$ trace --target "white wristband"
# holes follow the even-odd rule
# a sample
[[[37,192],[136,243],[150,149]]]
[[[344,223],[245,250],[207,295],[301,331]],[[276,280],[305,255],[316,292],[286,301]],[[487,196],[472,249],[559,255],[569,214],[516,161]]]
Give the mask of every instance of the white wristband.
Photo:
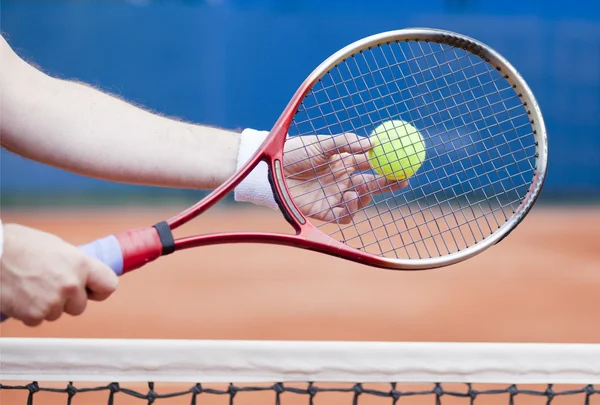
[[[268,207],[274,209],[278,209],[278,206],[274,199],[271,187],[268,180],[268,165],[264,162],[260,162],[254,170],[235,188],[234,193],[235,201],[242,202],[247,202]],[[236,170],[237,172],[243,167],[259,148],[268,135],[269,131],[259,131],[251,129],[245,129],[241,134]]]

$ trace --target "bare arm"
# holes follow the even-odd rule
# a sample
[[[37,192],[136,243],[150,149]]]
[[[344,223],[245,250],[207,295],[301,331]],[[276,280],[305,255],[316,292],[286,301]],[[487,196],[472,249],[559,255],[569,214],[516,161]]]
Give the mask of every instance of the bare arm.
[[[81,174],[112,181],[160,186],[211,189],[221,184],[235,172],[240,134],[230,131],[186,123],[153,114],[83,84],[52,78],[22,60],[0,36],[0,133],[2,146],[25,157],[50,165]]]

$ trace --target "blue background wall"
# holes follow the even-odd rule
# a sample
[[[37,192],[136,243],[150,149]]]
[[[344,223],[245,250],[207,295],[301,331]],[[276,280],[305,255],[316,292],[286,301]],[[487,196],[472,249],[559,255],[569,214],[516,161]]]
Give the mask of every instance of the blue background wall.
[[[454,30],[477,38],[495,48],[512,62],[528,81],[540,103],[548,126],[550,142],[550,171],[543,198],[567,197],[586,200],[600,197],[600,0],[586,0],[566,2],[506,0],[501,3],[489,0],[374,1],[364,0],[306,0],[68,1],[27,1],[1,0],[1,30],[17,52],[52,75],[84,81],[156,111],[192,121],[230,128],[245,127],[269,129],[299,84],[324,58],[352,41],[377,32],[413,26],[424,26]],[[3,203],[12,199],[59,192],[63,196],[102,194],[141,193],[152,196],[186,195],[190,192],[121,185],[86,178],[30,162],[3,150],[1,156],[1,182]]]

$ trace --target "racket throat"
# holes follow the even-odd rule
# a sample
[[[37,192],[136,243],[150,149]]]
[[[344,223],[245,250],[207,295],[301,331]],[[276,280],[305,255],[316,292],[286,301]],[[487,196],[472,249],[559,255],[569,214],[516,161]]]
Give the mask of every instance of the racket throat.
[[[153,228],[156,229],[161,245],[161,254],[162,256],[170,254],[175,251],[175,243],[173,235],[170,227],[166,221],[162,221],[154,225]]]
[[[284,179],[283,171],[280,159],[275,159],[269,168],[268,175],[268,179],[273,193],[274,199],[287,222],[291,225],[298,231],[301,229],[300,225],[306,224],[306,220],[294,204],[286,185]]]

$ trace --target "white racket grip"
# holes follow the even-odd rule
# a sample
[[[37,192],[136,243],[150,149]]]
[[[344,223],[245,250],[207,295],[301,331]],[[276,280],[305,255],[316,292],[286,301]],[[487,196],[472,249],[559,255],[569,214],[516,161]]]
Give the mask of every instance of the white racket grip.
[[[257,166],[234,190],[234,199],[238,202],[247,202],[268,207],[272,209],[278,209],[278,206],[273,196],[272,190],[268,178],[268,165],[264,162],[260,162]],[[260,147],[268,135],[269,131],[259,131],[251,129],[245,129],[240,136],[240,142],[236,167],[236,171],[239,171],[248,161]]]
[[[118,241],[115,236],[112,235],[107,237],[100,239],[85,245],[79,246],[79,249],[89,256],[102,262],[111,268],[117,276],[121,276],[123,273],[123,256],[121,248]],[[5,321],[8,317],[0,313],[0,322]]]

